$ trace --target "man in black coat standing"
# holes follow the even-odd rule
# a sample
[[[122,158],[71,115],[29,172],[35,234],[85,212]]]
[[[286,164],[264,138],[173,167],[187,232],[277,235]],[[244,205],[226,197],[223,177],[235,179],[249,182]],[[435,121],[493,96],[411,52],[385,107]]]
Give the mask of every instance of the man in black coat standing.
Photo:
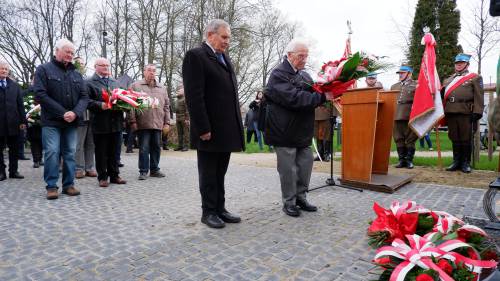
[[[107,103],[102,99],[102,91],[104,90],[109,92],[118,87],[116,80],[110,77],[110,62],[105,58],[98,58],[95,62],[95,72],[93,76],[87,80],[89,100],[88,107],[90,111],[90,125],[92,129],[95,153],[97,176],[100,187],[108,187],[110,182],[116,184],[124,184],[127,182],[119,177],[119,169],[116,154],[117,147],[121,149],[121,134],[123,127],[123,111],[111,110]],[[108,183],[108,176],[110,181]]]
[[[6,145],[9,147],[9,178],[25,178],[18,173],[18,162],[19,150],[18,139],[20,135],[20,130],[26,128],[26,122],[22,91],[19,85],[8,77],[9,71],[9,67],[8,63],[4,61],[0,61],[0,181],[6,180],[6,175],[5,170],[6,166],[4,160],[3,151]]]
[[[215,19],[208,24],[204,33],[205,41],[200,47],[189,50],[184,57],[182,70],[185,93],[191,124],[190,138],[192,148],[197,149],[198,171],[203,214],[201,220],[206,225],[213,228],[222,228],[227,223],[237,223],[241,221],[240,217],[227,211],[225,205],[224,179],[228,166],[231,152],[244,150],[243,130],[238,98],[236,77],[229,56],[224,53],[228,47],[231,33],[228,23],[219,19]]]
[[[324,95],[315,92],[311,89],[312,79],[307,73],[303,71],[308,55],[308,49],[306,43],[293,39],[286,48],[287,55],[283,62],[271,72],[265,92],[265,97],[268,105],[267,110],[265,132],[265,139],[267,144],[275,146],[277,157],[277,167],[280,178],[282,192],[283,210],[287,215],[296,217],[300,215],[298,207],[302,210],[312,212],[316,211],[317,207],[310,204],[306,199],[306,193],[308,189],[313,163],[313,157],[310,147],[312,142],[315,114],[315,108],[324,103],[326,99]]]

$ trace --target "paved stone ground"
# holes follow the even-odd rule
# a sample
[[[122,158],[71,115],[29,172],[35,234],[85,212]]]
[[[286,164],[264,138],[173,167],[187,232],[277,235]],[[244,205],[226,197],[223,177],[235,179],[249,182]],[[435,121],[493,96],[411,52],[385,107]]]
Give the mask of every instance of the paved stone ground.
[[[311,192],[308,199],[321,208],[315,213],[305,213],[299,218],[288,217],[281,212],[279,181],[276,169],[231,165],[227,175],[226,189],[228,209],[241,215],[243,219],[242,223],[229,225],[221,230],[210,229],[200,223],[200,198],[197,188],[196,161],[162,156],[161,167],[168,177],[163,179],[151,178],[145,181],[137,181],[137,154],[124,154],[122,176],[130,183],[124,186],[112,185],[106,189],[98,188],[95,178],[78,179],[77,186],[83,193],[77,197],[62,196],[56,201],[47,201],[41,177],[43,169],[31,169],[31,161],[20,161],[21,172],[28,178],[24,180],[7,180],[0,183],[0,280],[247,280],[335,280],[351,281],[375,279],[369,272],[375,268],[369,263],[375,251],[368,249],[365,234],[368,221],[373,218],[372,205],[375,200],[386,206],[393,200],[413,199],[430,208],[438,208],[456,215],[482,216],[481,201],[484,190],[416,184],[410,185],[391,195],[366,191],[361,193],[340,188],[326,188]],[[327,174],[313,174],[311,186],[322,185]]]

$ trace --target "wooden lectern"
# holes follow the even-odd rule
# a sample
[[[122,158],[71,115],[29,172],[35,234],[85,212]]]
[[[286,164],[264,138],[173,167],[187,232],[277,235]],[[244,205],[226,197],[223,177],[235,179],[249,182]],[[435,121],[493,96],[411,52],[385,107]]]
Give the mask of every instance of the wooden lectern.
[[[388,169],[397,95],[400,91],[384,91],[379,88],[361,88],[350,90],[343,94],[341,99],[342,109],[342,137],[341,184],[377,191],[392,193],[400,187],[411,181],[412,176],[404,175],[388,175]]]

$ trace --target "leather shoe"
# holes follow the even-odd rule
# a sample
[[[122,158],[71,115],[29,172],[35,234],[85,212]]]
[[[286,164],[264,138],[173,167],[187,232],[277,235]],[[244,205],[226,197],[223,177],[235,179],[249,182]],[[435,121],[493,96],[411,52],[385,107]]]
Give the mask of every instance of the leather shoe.
[[[5,173],[1,173],[0,176],[0,181],[6,180],[7,178]]]
[[[85,177],[85,172],[82,170],[77,170],[75,173],[75,178],[80,179]]]
[[[109,181],[114,184],[126,184],[127,182],[121,178],[119,177],[112,179]]]
[[[312,205],[305,199],[297,199],[296,202],[297,206],[301,209],[308,212],[316,212],[318,208],[316,206]]]
[[[75,196],[80,195],[80,191],[73,186],[71,186],[62,190],[62,193],[70,196]]]
[[[156,171],[154,172],[150,172],[150,177],[155,177],[160,178],[165,177],[165,174],[160,171]]]
[[[283,207],[283,209],[284,213],[288,215],[293,217],[297,217],[300,216],[300,212],[297,206],[293,205],[285,204]]]
[[[33,168],[39,168],[40,167],[40,163],[38,162],[34,162],[33,164]]]
[[[223,221],[227,223],[237,223],[241,222],[241,218],[238,216],[234,214],[229,213],[228,211],[225,211],[219,214],[218,213],[218,217]]]
[[[109,185],[108,181],[106,180],[99,180],[99,186],[102,187],[108,187]]]
[[[201,221],[201,222],[205,224],[209,227],[214,228],[221,228],[225,227],[225,224],[223,220],[216,215],[214,214],[210,214],[202,216]]]
[[[85,174],[85,176],[92,177],[97,177],[97,172],[93,170],[89,170],[91,171],[86,171]]]
[[[131,149],[128,149],[124,152],[127,153],[132,153],[135,152]]]
[[[189,151],[190,150],[186,147],[185,147],[180,150],[183,152]]]
[[[47,189],[47,193],[46,198],[49,200],[53,200],[58,198],[58,189],[56,188],[49,188],[51,189]]]
[[[22,179],[25,177],[18,172],[16,172],[14,173],[9,175],[9,178]]]
[[[117,166],[118,164],[118,167],[124,167],[124,164],[122,162],[118,162]]]

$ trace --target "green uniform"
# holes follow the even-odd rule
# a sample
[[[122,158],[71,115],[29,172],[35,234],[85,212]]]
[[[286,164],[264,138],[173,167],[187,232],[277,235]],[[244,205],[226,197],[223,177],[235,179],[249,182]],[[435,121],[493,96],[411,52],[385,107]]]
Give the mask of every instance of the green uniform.
[[[447,170],[456,170],[461,166],[463,171],[470,170],[470,160],[472,147],[471,143],[472,137],[472,127],[482,115],[484,108],[484,94],[482,80],[481,76],[478,75],[466,81],[452,91],[443,99],[445,116],[448,128],[448,135],[453,145],[453,153],[454,163]],[[443,96],[447,87],[456,77],[467,75],[469,71],[464,71],[460,73],[456,73],[452,76],[446,79],[443,83]]]

